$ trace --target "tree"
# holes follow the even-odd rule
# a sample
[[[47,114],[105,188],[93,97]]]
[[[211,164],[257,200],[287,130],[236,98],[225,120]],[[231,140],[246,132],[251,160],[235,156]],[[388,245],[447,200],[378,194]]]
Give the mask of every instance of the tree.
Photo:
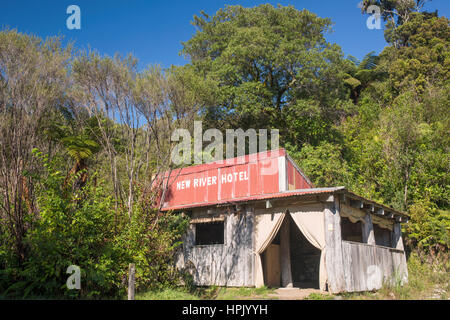
[[[403,90],[407,90],[412,88],[420,94],[432,85],[447,85],[449,76],[448,60],[449,62],[449,43],[450,33],[449,20],[444,17],[438,17],[431,15],[413,13],[408,22],[398,27],[393,37],[394,41],[400,42],[405,45],[399,48],[391,46],[385,49],[381,55],[383,61],[381,68],[389,74],[390,82],[393,94],[397,94]]]
[[[45,137],[50,143],[54,142],[60,144],[74,161],[74,163],[68,172],[64,184],[66,185],[81,171],[81,175],[73,185],[74,189],[79,189],[83,187],[88,178],[88,159],[100,150],[100,146],[95,137],[98,130],[97,122],[94,117],[88,117],[85,119],[81,119],[80,116],[75,114],[68,108],[60,106],[59,111],[59,117],[56,117],[52,122],[47,124],[44,131]]]
[[[306,145],[297,153],[290,153],[302,169],[312,181],[315,187],[343,186],[350,187],[351,179],[351,172],[348,164],[342,155],[342,146],[332,144],[328,142],[322,142],[319,146],[315,147],[310,145]],[[290,150],[290,145],[286,147]]]
[[[370,83],[384,75],[377,69],[379,58],[373,51],[369,53],[360,61],[353,57],[352,56],[347,59],[349,63],[348,71],[346,73],[346,78],[344,82],[351,90],[350,98],[352,99],[354,104],[357,104],[361,91],[368,87]]]
[[[172,131],[175,127],[185,127],[198,111],[200,99],[197,97],[203,89],[195,84],[199,82],[193,73],[188,70],[174,68],[164,71],[160,68],[151,66],[138,74],[136,68],[137,60],[131,55],[125,58],[116,55],[114,58],[104,57],[95,52],[81,54],[75,61],[73,67],[73,75],[74,88],[71,95],[79,109],[87,109],[88,113],[97,119],[98,135],[97,139],[108,156],[116,204],[126,205],[130,220],[136,197],[135,186],[137,182],[146,183],[148,187],[152,185],[155,177],[170,167],[171,144],[170,139]],[[119,162],[123,163],[123,169],[119,170]]]
[[[88,168],[87,163],[87,159],[93,156],[99,150],[99,146],[97,142],[93,140],[89,137],[85,135],[76,135],[72,136],[63,137],[62,141],[68,153],[75,161],[74,165],[67,175],[65,183],[67,183],[71,177],[76,175],[81,171],[81,175],[77,181],[75,181],[75,188],[82,188],[85,184],[87,180],[88,176],[87,170]]]
[[[372,5],[378,6],[382,10],[381,14],[384,20],[389,20],[398,25],[408,22],[409,16],[413,11],[419,12],[427,2],[432,0],[364,0],[361,8],[362,12],[366,12],[368,8]]]
[[[380,8],[383,20],[387,22],[385,33],[385,40],[395,46],[397,48],[407,45],[395,38],[395,35],[398,27],[409,21],[412,15],[419,12],[427,2],[432,0],[364,0],[361,7],[363,13],[372,13],[368,11],[369,7],[374,5]],[[437,12],[433,14],[437,17]],[[427,16],[427,13],[423,14]]]
[[[120,296],[122,287],[121,280],[130,261],[135,261],[137,266],[137,285],[156,286],[160,283],[170,284],[178,281],[178,274],[172,266],[172,259],[188,221],[178,215],[166,214],[162,215],[154,205],[159,185],[153,189],[154,172],[170,166],[170,129],[195,115],[197,86],[192,73],[173,70],[165,72],[152,69],[137,75],[134,58],[107,58],[94,53],[71,57],[70,47],[63,49],[57,38],[45,41],[13,32],[0,32],[0,290],[2,295],[24,297],[28,294],[53,295],[69,294],[63,285],[67,278],[64,273],[69,265],[76,264],[81,266],[86,285],[79,294],[84,297],[101,296]]]
[[[343,64],[342,53],[338,46],[328,43],[323,35],[330,30],[331,20],[320,18],[307,10],[299,11],[293,7],[273,6],[268,4],[250,8],[244,8],[240,6],[229,6],[219,10],[212,18],[203,12],[200,16],[194,16],[193,25],[199,30],[191,39],[184,43],[182,53],[192,61],[186,68],[192,68],[198,73],[214,85],[214,100],[208,102],[202,113],[208,126],[222,128],[232,127],[275,128],[280,129],[281,137],[295,145],[301,145],[306,142],[315,143],[332,135],[331,127],[335,120],[348,112],[349,104],[341,70]]]
[[[435,14],[410,12],[407,20],[403,20],[392,32],[392,41],[379,56],[375,71],[384,75],[371,81],[371,85],[360,91],[356,114],[345,119],[339,127],[343,141],[343,157],[350,166],[353,188],[359,193],[410,213],[412,219],[407,226],[408,234],[408,244],[414,248],[421,247],[429,251],[437,250],[441,251],[449,247],[448,227],[450,218],[448,198],[450,177],[449,172],[448,142],[449,114],[448,58],[449,30],[448,19]]]
[[[113,58],[107,57],[102,57],[96,52],[85,52],[73,62],[73,78],[74,88],[70,94],[79,108],[86,108],[90,115],[96,118],[100,136],[97,139],[107,153],[109,160],[111,176],[116,204],[124,204],[125,189],[128,197],[127,206],[129,215],[131,219],[133,195],[133,182],[135,177],[136,159],[136,143],[139,124],[139,115],[133,104],[133,89],[137,60],[130,55],[125,59],[117,55]],[[122,148],[126,157],[126,178],[128,182],[125,188],[121,183],[117,164],[119,152],[118,148]],[[117,143],[119,139],[123,139],[127,143]],[[114,120],[120,121],[120,125],[115,125]]]
[[[45,41],[13,31],[2,31],[0,35],[0,224],[7,230],[9,237],[7,237],[17,263],[22,264],[26,257],[27,250],[23,240],[27,231],[38,214],[33,195],[33,183],[29,175],[38,171],[39,167],[31,156],[31,152],[34,147],[39,147],[44,150],[48,149],[48,143],[42,136],[42,129],[47,123],[52,121],[56,108],[64,99],[64,92],[67,86],[66,68],[70,54],[70,47],[62,49],[59,38],[50,38]]]

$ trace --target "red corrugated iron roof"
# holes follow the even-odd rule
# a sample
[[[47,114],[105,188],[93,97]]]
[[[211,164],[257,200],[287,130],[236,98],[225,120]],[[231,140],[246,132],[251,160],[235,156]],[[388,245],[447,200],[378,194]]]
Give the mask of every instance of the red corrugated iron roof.
[[[180,168],[171,170],[170,175],[172,177],[178,175],[185,175],[195,173],[200,173],[209,170],[214,169],[234,166],[248,163],[275,158],[286,155],[285,149],[281,148],[275,150],[270,150],[253,154],[217,161],[201,164]],[[162,176],[167,177],[169,172],[165,172]]]
[[[344,187],[314,188],[313,185],[283,149],[270,151],[219,161],[173,170],[167,180],[168,172],[162,174],[166,181],[169,180],[167,192],[165,192],[161,211],[179,210],[200,207],[216,206],[246,202],[304,196],[306,195],[343,193],[354,199],[361,200],[368,204],[371,204],[402,216],[407,216],[406,214],[364,198],[350,192]],[[265,163],[275,164],[277,171],[271,174],[261,175],[258,171]],[[219,176],[234,176],[236,181],[227,185],[218,182]],[[279,161],[281,156],[285,161],[285,165],[281,166]],[[211,189],[206,186],[206,181],[211,180]],[[204,182],[203,185],[198,184],[196,189],[195,180]],[[188,181],[186,189],[183,184]],[[239,172],[239,182],[236,180]],[[290,188],[295,190],[286,190]],[[240,170],[237,174],[236,170]]]
[[[292,197],[297,197],[309,195],[324,194],[333,194],[338,193],[345,194],[368,203],[371,203],[377,206],[401,216],[405,217],[409,217],[409,215],[403,212],[398,211],[392,208],[375,202],[357,195],[349,191],[343,186],[338,187],[320,188],[299,189],[287,191],[278,193],[238,198],[230,200],[218,201],[207,203],[195,203],[187,205],[183,205],[175,207],[160,209],[163,211],[178,210],[196,208],[200,207],[215,206],[230,204],[230,205],[245,202],[278,199]]]
[[[296,196],[308,195],[321,194],[333,193],[341,190],[345,190],[345,187],[334,187],[330,188],[314,188],[293,190],[277,193],[271,194],[267,194],[245,197],[224,200],[205,203],[206,202],[199,203],[195,203],[167,208],[162,208],[161,211],[178,210],[199,207],[212,206],[237,203],[244,202],[275,199],[280,198],[284,198]]]
[[[229,159],[177,169],[169,173],[167,172],[161,175],[166,188],[160,201],[160,206],[165,211],[181,208],[226,203],[240,199],[245,199],[284,192],[290,189],[304,189],[313,187],[310,181],[287,155],[284,149],[271,150]]]

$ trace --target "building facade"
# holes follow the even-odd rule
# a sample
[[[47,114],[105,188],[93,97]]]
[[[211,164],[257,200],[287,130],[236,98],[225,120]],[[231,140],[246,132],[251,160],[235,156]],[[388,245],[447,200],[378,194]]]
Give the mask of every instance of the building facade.
[[[193,274],[194,283],[200,286],[212,285],[227,286],[257,286],[316,288],[334,293],[373,290],[380,289],[384,282],[407,281],[407,267],[401,232],[401,223],[409,221],[406,214],[356,195],[343,187],[315,188],[284,150],[273,151],[185,168],[166,173],[164,181],[167,188],[161,203],[161,211],[174,210],[189,215],[190,224],[178,256],[177,267]]]

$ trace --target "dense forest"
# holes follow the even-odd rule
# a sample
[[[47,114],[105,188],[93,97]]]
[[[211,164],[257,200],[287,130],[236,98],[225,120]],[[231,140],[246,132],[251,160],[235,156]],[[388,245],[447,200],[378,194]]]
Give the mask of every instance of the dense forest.
[[[229,6],[210,16],[203,12],[192,20],[197,31],[183,46],[181,54],[188,60],[187,64],[163,69],[155,64],[139,71],[137,59],[131,55],[108,57],[94,50],[82,51],[71,45],[63,46],[60,38],[43,39],[8,29],[0,31],[0,292],[4,297],[57,296],[94,298],[119,297],[126,292],[128,263],[136,263],[136,289],[169,286],[190,280],[173,266],[173,255],[188,224],[185,215],[159,213],[156,200],[162,185],[156,183],[158,174],[171,168],[171,134],[175,128],[193,129],[193,120],[203,120],[203,129],[252,128],[279,129],[280,143],[296,161],[317,187],[345,186],[356,193],[408,213],[411,219],[403,231],[408,250],[417,252],[425,263],[447,257],[450,241],[449,174],[450,85],[449,20],[435,12],[418,12],[423,1],[379,1],[385,22],[386,48],[378,55],[371,51],[361,60],[344,55],[339,45],[327,42],[325,37],[332,27],[332,20],[293,7],[262,5],[252,8]],[[68,265],[80,265],[84,283],[80,291],[65,288]],[[364,1],[364,11],[373,1]]]

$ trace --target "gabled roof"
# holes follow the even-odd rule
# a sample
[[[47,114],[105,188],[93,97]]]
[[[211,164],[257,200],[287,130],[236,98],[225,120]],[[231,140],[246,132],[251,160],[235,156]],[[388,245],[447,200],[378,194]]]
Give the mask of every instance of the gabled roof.
[[[332,188],[313,188],[292,190],[276,193],[270,194],[266,194],[236,198],[229,200],[218,201],[202,203],[194,203],[172,207],[167,209],[162,207],[161,211],[177,210],[194,208],[198,207],[202,207],[215,206],[227,204],[234,204],[246,202],[277,199],[284,198],[306,195],[311,195],[333,193],[340,190],[345,190],[345,187],[336,187]]]
[[[162,199],[160,207],[165,211],[182,207],[197,205],[203,206],[215,203],[221,203],[241,198],[256,197],[273,194],[295,189],[306,189],[313,188],[312,183],[288,155],[284,149],[278,149],[229,159],[172,170],[161,175],[167,187]]]
[[[301,198],[305,196],[318,195],[330,195],[341,196],[343,201],[349,203],[357,208],[364,208],[372,213],[389,218],[400,219],[402,223],[406,221],[410,218],[406,213],[398,211],[392,208],[357,195],[349,191],[343,186],[338,187],[320,188],[313,188],[292,190],[271,194],[237,198],[231,200],[227,200],[204,203],[195,203],[173,207],[169,209],[162,209],[162,211],[177,210],[184,210],[202,207],[214,207],[226,205],[232,205],[262,201],[269,200],[273,200],[291,198]]]
[[[389,218],[400,217],[407,219],[407,214],[357,195],[349,191],[344,187],[315,188],[307,177],[289,156],[283,148],[240,157],[177,169],[161,174],[167,187],[163,195],[160,211],[182,210],[200,207],[210,207],[266,200],[271,200],[312,195],[330,194],[342,196],[345,203]]]

